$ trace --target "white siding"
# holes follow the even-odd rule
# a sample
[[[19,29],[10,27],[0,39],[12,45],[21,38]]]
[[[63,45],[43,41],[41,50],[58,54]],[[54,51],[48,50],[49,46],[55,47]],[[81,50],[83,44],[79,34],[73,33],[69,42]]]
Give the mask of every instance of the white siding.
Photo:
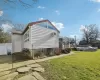
[[[31,26],[31,44],[33,44],[33,48],[58,48],[59,46],[59,38],[58,40],[59,33],[55,30],[50,29],[42,27],[38,25],[35,25]],[[56,34],[57,35],[51,36],[51,35],[54,31]]]
[[[31,34],[30,33],[31,33],[31,31],[30,28],[28,29],[29,30],[29,41],[24,41],[24,35],[23,35],[23,48],[28,48],[28,49],[31,49],[31,46],[33,46],[31,45]],[[27,32],[27,31],[26,31]],[[24,33],[25,34],[25,33]]]
[[[12,34],[12,50],[13,54],[15,52],[20,52],[22,49],[22,35],[16,34]]]
[[[34,26],[29,26],[29,30],[28,28],[29,32],[29,41],[25,41],[24,38],[24,36],[25,32],[23,35],[13,34],[12,35],[12,52],[15,53],[13,52],[18,52],[22,51],[23,48],[33,49],[46,48],[59,48],[59,32],[55,30],[50,29],[43,27],[42,27],[38,25],[32,25]],[[56,33],[56,35],[52,36],[52,33]],[[33,44],[33,48],[32,46]]]

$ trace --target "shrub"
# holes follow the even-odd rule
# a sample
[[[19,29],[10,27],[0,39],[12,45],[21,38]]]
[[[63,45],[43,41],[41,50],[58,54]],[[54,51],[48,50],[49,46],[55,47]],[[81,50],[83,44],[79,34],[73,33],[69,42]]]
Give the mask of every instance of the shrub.
[[[61,49],[60,48],[56,48],[55,50],[55,54],[58,55],[62,54],[61,53]]]
[[[62,52],[63,53],[68,54],[66,53],[70,53],[71,49],[72,48],[65,48],[67,49],[63,49]]]
[[[73,51],[77,51],[77,48],[72,48]]]
[[[36,52],[35,50],[34,57],[38,57],[36,58],[41,57],[42,52],[38,50]]]
[[[24,53],[30,53],[29,49],[25,48],[21,51]]]
[[[25,56],[29,58],[32,58],[30,51],[28,48],[24,48],[21,53],[23,53],[23,56]]]
[[[71,48],[67,48],[65,49],[69,54],[71,52]]]

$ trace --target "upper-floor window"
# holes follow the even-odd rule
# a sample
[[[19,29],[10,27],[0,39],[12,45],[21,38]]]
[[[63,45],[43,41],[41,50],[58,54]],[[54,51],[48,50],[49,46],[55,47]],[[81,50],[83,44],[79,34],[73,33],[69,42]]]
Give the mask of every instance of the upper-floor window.
[[[39,26],[47,28],[47,22],[42,22],[37,24],[39,25]]]
[[[44,27],[49,29],[56,30],[56,28],[48,22],[42,22],[38,24],[39,26]]]
[[[29,41],[29,30],[27,30],[24,35],[24,40],[25,42]]]

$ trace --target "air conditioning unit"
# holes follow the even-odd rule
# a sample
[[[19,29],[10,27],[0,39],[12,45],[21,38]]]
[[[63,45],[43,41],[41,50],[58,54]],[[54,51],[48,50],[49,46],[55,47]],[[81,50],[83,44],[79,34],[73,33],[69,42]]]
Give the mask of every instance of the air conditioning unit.
[[[54,32],[52,33],[51,34],[52,37],[56,35],[56,33]]]

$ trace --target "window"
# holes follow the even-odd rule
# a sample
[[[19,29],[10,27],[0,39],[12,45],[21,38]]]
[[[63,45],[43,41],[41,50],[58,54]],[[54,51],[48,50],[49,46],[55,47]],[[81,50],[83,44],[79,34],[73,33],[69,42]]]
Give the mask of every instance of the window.
[[[29,30],[25,32],[27,33],[24,34],[24,40],[25,42],[29,41]]]
[[[48,28],[47,27],[47,22],[43,22],[38,24],[39,25],[42,27]]]
[[[38,26],[44,27],[49,29],[56,30],[56,28],[48,22],[42,22],[37,24],[40,25]]]

